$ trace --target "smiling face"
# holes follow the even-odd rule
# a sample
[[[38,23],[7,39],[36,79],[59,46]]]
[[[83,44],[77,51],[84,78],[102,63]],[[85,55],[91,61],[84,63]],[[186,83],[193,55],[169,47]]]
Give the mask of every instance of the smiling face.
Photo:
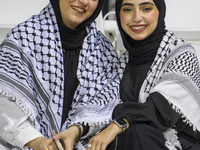
[[[146,38],[150,35],[152,34],[156,27],[158,22],[159,12],[155,4],[154,4],[153,0],[123,0],[120,12],[120,17],[121,25],[124,31],[131,37],[135,40],[142,40]]]
[[[72,29],[76,29],[77,26],[89,18],[93,13],[97,7],[98,3],[98,0],[58,0],[60,1],[59,6],[60,4],[60,9],[63,23],[68,27]]]

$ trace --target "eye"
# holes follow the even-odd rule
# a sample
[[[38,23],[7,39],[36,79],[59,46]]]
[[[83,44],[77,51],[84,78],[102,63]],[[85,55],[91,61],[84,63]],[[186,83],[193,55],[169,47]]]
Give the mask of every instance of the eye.
[[[120,9],[124,12],[129,12],[133,10],[129,7],[123,7]]]
[[[148,11],[152,10],[152,8],[150,7],[145,7],[141,10]]]
[[[124,9],[121,10],[125,12],[131,11],[132,10],[128,8],[124,8]]]

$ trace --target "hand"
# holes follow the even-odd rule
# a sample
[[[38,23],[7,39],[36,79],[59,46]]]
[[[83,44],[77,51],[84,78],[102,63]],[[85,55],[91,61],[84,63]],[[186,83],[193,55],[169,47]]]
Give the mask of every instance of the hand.
[[[79,133],[79,131],[77,127],[75,126],[71,126],[71,127],[66,130],[65,130],[60,133],[56,134],[56,136],[53,136],[53,140],[62,140],[63,148],[66,150],[73,150],[73,145],[74,147],[75,140],[77,137]]]
[[[58,150],[58,149],[54,141],[52,140],[54,139],[48,139],[44,137],[38,137],[40,138],[36,138],[36,139],[31,141],[25,145],[35,150],[48,150],[46,149],[51,150]]]
[[[114,140],[116,136],[122,132],[122,129],[119,127],[113,122],[112,124],[111,124],[105,129],[101,132],[95,136],[91,138],[88,144],[88,145],[91,144],[91,147],[87,147],[87,150],[105,150],[108,144],[109,144]]]

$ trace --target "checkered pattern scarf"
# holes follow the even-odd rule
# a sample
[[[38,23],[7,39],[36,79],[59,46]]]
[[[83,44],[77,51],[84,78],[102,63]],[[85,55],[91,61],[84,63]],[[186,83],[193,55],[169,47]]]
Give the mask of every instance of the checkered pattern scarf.
[[[200,71],[198,59],[195,51],[191,44],[186,42],[182,39],[176,37],[172,31],[168,31],[163,38],[161,42],[155,58],[150,68],[146,78],[140,90],[139,99],[140,102],[143,103],[145,102],[150,93],[157,92],[161,93],[167,100],[175,111],[181,115],[184,122],[193,128],[194,131],[200,131],[200,116],[199,118],[200,110]],[[121,58],[123,63],[122,62],[120,66],[120,70],[123,70],[124,66],[128,61],[127,54]],[[168,141],[168,147],[174,146]],[[173,134],[177,132],[173,132]]]
[[[57,133],[71,124],[78,122],[95,126],[110,122],[113,108],[119,103],[119,82],[117,73],[118,63],[117,54],[111,44],[100,32],[96,30],[96,26],[95,21],[86,28],[88,34],[84,40],[78,63],[77,77],[80,83],[75,92],[71,111],[69,112],[69,116],[61,130],[61,123],[64,92],[64,75],[63,54],[60,37],[55,15],[51,4],[48,4],[41,12],[39,15],[32,16],[31,18],[15,27],[8,35],[6,39],[2,43],[0,47],[0,83],[1,81],[0,93],[9,97],[25,112],[29,114],[32,124],[46,137],[51,137],[51,130],[54,129]]]

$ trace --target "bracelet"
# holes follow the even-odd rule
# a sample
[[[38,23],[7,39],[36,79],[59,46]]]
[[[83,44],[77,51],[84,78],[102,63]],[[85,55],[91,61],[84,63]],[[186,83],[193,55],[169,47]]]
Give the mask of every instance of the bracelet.
[[[73,126],[76,126],[78,129],[78,133],[79,131],[77,138],[75,139],[75,143],[78,143],[81,137],[83,132],[82,129],[82,125],[80,124],[74,124],[68,127],[69,128]]]

